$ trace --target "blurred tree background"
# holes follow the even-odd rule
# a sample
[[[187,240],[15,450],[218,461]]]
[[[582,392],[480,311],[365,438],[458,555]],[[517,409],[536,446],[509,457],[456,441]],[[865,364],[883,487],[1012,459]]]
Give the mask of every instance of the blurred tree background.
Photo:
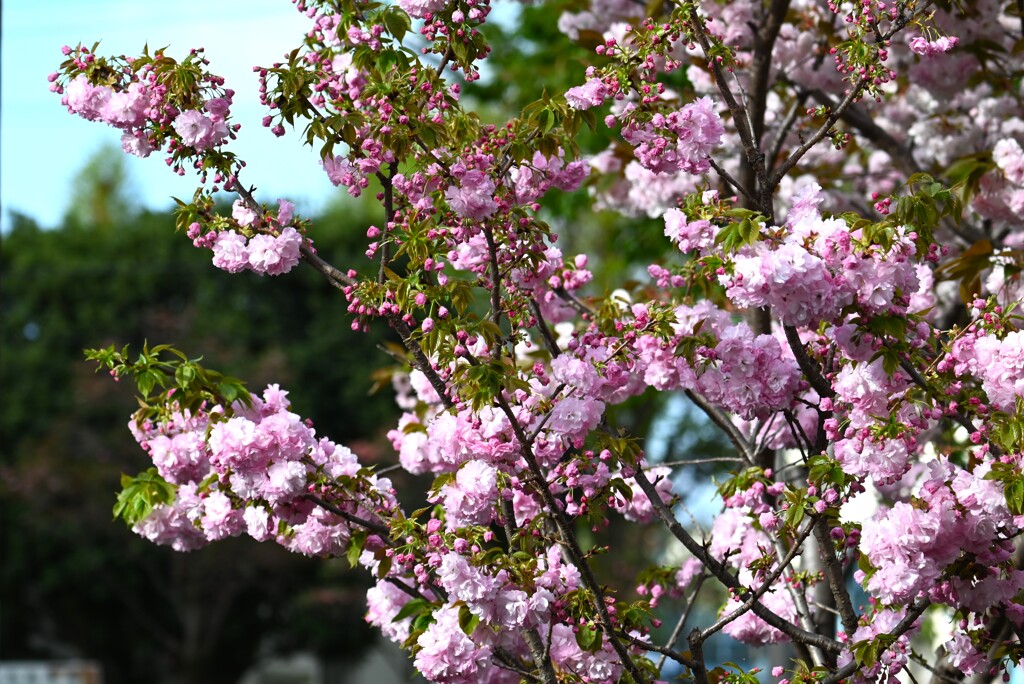
[[[318,432],[352,447],[367,464],[393,458],[382,434],[397,417],[390,389],[370,396],[371,370],[389,360],[375,349],[384,339],[381,330],[369,335],[351,331],[341,295],[310,269],[275,278],[228,274],[211,267],[208,251],[195,249],[167,213],[135,212],[119,150],[106,150],[83,169],[64,226],[43,230],[27,217],[16,216],[0,250],[0,302],[2,317],[0,380],[5,400],[0,416],[0,559],[0,648],[4,659],[88,658],[102,661],[106,682],[231,682],[260,656],[302,648],[335,660],[359,656],[374,637],[363,621],[368,574],[348,569],[348,563],[302,558],[276,546],[239,538],[184,555],[152,545],[110,519],[121,472],[134,474],[148,467],[147,459],[125,428],[136,403],[128,383],[116,384],[83,360],[83,347],[170,342],[212,368],[246,379],[255,392],[274,381],[289,390],[295,412],[313,419]],[[348,201],[315,219],[318,250],[337,264],[359,264],[366,227],[373,221],[373,204]]]

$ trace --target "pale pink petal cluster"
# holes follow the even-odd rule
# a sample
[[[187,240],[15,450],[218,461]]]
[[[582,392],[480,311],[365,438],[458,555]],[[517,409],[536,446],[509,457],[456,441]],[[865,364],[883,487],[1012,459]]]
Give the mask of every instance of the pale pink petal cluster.
[[[609,90],[605,83],[599,78],[591,78],[584,85],[571,88],[565,92],[565,97],[570,107],[579,110],[583,110],[595,107],[600,106],[610,94]]]
[[[954,36],[942,36],[932,40],[929,40],[919,35],[912,38],[909,42],[910,49],[916,54],[927,57],[932,57],[949,52],[957,46],[959,42],[958,38]]]
[[[262,275],[279,275],[289,272],[301,259],[302,236],[295,228],[288,226],[280,231],[277,235],[258,234],[249,239],[239,233],[229,230],[218,233],[212,246],[214,266],[232,273],[250,270]]]
[[[724,132],[724,125],[710,98],[703,97],[667,115],[655,114],[650,121],[641,125],[630,122],[623,129],[623,136],[635,149],[637,159],[643,167],[658,174],[672,174],[680,171],[699,175],[710,170],[710,152],[721,143]]]
[[[446,189],[445,198],[454,212],[464,218],[480,220],[487,218],[497,211],[498,206],[494,198],[496,186],[494,182],[485,172],[475,169],[470,169],[463,174],[458,185],[451,185]]]

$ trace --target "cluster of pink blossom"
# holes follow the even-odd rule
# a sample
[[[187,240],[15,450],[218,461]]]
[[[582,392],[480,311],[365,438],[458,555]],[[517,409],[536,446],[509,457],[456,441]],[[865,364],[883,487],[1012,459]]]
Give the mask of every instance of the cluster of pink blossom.
[[[744,419],[763,418],[774,412],[790,407],[800,386],[800,371],[796,362],[775,337],[768,335],[755,335],[746,323],[732,323],[724,312],[708,321],[706,304],[696,309],[684,306],[676,307],[673,313],[677,316],[676,335],[666,341],[649,334],[641,335],[632,346],[637,356],[634,372],[641,373],[644,383],[659,390],[679,388],[698,391],[712,404],[725,408]],[[692,337],[695,324],[704,319],[700,333],[717,339],[712,346],[701,344],[693,359],[674,353],[680,342]]]
[[[162,479],[176,486],[173,502],[156,504],[152,513],[134,527],[137,533],[159,544],[168,544],[179,550],[190,550],[212,541],[246,532],[258,541],[274,540],[292,550],[314,556],[343,554],[351,534],[348,522],[338,514],[319,507],[305,497],[319,481],[330,482],[355,476],[361,467],[352,451],[325,438],[316,439],[314,430],[297,415],[288,411],[287,393],[270,384],[261,397],[253,396],[251,407],[235,402],[228,415],[223,406],[212,406],[196,414],[173,412],[160,421],[129,424],[141,447],[149,453]],[[368,520],[397,505],[388,479],[369,478],[370,491],[353,493],[332,506]]]
[[[589,258],[583,254],[577,255],[570,261],[564,257],[561,250],[553,246],[538,245],[542,259],[539,263],[516,269],[512,280],[515,290],[529,295],[537,302],[546,321],[550,323],[559,323],[575,319],[577,312],[563,293],[570,294],[579,290],[591,281],[592,273],[587,267]]]
[[[225,141],[229,132],[225,118],[228,114],[229,100],[225,98],[215,98],[206,102],[204,106],[209,115],[204,114],[198,110],[187,110],[180,113],[174,120],[172,126],[180,137],[182,143],[197,150],[203,150],[219,145]]]
[[[457,165],[450,173],[459,181],[458,185],[449,185],[445,193],[445,198],[452,210],[462,218],[482,220],[491,216],[499,208],[493,197],[496,187],[494,181],[482,170],[472,168],[468,169],[461,165]]]
[[[455,479],[442,486],[436,500],[443,502],[446,524],[449,530],[472,525],[487,525],[495,514],[495,506],[499,496],[498,489],[498,469],[482,460],[472,460],[463,464],[456,473]]]
[[[277,275],[289,272],[299,261],[301,257],[300,250],[303,238],[294,227],[286,227],[276,236],[260,233],[249,239],[237,232],[229,230],[218,233],[212,247],[214,255],[212,264],[233,274],[248,269],[260,274]]]
[[[920,628],[920,622],[915,622],[911,628],[899,636],[891,646],[883,651],[877,661],[868,667],[859,667],[850,681],[860,684],[882,680],[893,681],[907,666],[911,651],[911,639]],[[876,609],[865,624],[858,626],[857,630],[848,638],[848,644],[853,645],[892,634],[905,616],[905,611],[886,608]],[[846,665],[854,661],[854,654],[849,650],[844,650],[839,657],[839,665]]]
[[[663,233],[685,253],[694,252],[703,252],[710,249],[719,231],[709,220],[705,219],[688,220],[685,214],[678,208],[672,208],[664,213],[665,229]]]
[[[62,94],[62,102],[70,112],[91,121],[102,121],[123,131],[121,141],[124,152],[145,158],[153,151],[161,149],[164,140],[171,131],[177,134],[171,149],[178,144],[201,151],[221,145],[238,129],[228,124],[234,91],[226,90],[198,102],[194,108],[179,109],[166,100],[168,87],[150,63],[137,71],[127,68],[118,73],[119,78],[110,84],[95,84],[87,74],[91,68],[98,66],[95,55],[80,46],[73,50],[65,45],[64,54],[72,56],[81,71],[64,86],[58,85],[59,74],[51,74],[52,89]],[[218,88],[223,82],[212,76],[208,83]]]
[[[602,105],[605,100],[610,94],[608,86],[600,78],[590,78],[584,85],[571,88],[565,92],[565,97],[570,107],[576,109],[583,110]]]
[[[960,40],[956,37],[944,36],[929,40],[923,36],[916,36],[911,38],[908,44],[912,52],[916,54],[928,57],[932,57],[946,53],[954,49],[958,44]]]
[[[650,120],[642,123],[628,119],[622,130],[623,137],[634,147],[637,159],[644,168],[659,174],[683,172],[691,174],[702,174],[710,169],[710,152],[721,143],[725,128],[710,98],[704,97],[666,115],[655,113]]]
[[[864,526],[860,550],[870,562],[872,570],[862,577],[866,589],[885,604],[905,604],[921,595],[928,595],[933,600],[981,612],[1024,589],[1024,573],[1015,571],[1003,577],[999,571],[980,582],[946,576],[946,567],[963,557],[985,568],[995,568],[1007,562],[1013,554],[1011,540],[1019,528],[1019,520],[1010,515],[1002,487],[996,481],[984,479],[989,467],[983,464],[971,472],[945,461],[933,461],[929,478],[922,484],[914,503],[899,502],[881,512],[873,524]]]
[[[328,156],[320,162],[332,184],[336,186],[344,186],[352,197],[359,197],[364,189],[368,187],[369,181],[366,175],[355,165],[350,163],[348,159],[342,157]]]
[[[301,249],[305,239],[292,225],[294,205],[286,200],[280,200],[277,214],[268,221],[273,233],[258,232],[250,238],[235,230],[211,231],[203,235],[201,223],[195,222],[190,225],[187,233],[196,247],[207,247],[213,251],[213,265],[231,273],[249,270],[262,275],[279,275],[289,272],[301,259]],[[241,229],[259,228],[262,220],[257,211],[244,200],[240,199],[233,204],[232,216]]]
[[[775,337],[768,335],[755,336],[748,326],[740,324],[722,333],[714,350],[709,350],[703,357],[709,361],[697,378],[696,386],[711,403],[723,406],[743,418],[766,417],[772,413],[786,408],[791,404],[799,387],[800,373],[797,363],[791,356],[784,354],[782,346]]]
[[[516,204],[524,204],[536,201],[546,194],[551,187],[570,192],[575,190],[584,182],[589,170],[586,162],[582,160],[566,162],[562,155],[547,157],[538,151],[534,154],[530,163],[517,166],[512,171],[514,182],[513,188]]]
[[[161,89],[148,87],[141,82],[131,83],[125,91],[115,91],[108,85],[93,86],[85,74],[80,74],[66,86],[62,101],[71,113],[77,114],[90,121],[99,120],[124,130],[122,137],[122,147],[126,152],[145,159],[154,148],[143,128],[148,116],[162,107]]]
[[[493,680],[485,675],[489,672],[495,672],[495,668],[490,668],[491,650],[488,646],[477,646],[473,639],[462,630],[459,623],[459,608],[452,605],[445,605],[434,611],[434,621],[417,639],[418,649],[414,661],[416,669],[431,681],[458,684]],[[496,670],[508,676],[502,670]]]
[[[986,335],[977,340],[974,347],[977,358],[978,375],[983,381],[982,387],[992,406],[998,410],[1013,414],[1020,399],[1024,397],[1024,374],[1020,373],[1024,365],[1024,332],[1015,329],[1000,339],[992,335]]]
[[[772,543],[766,531],[774,527],[767,516],[774,515],[763,498],[766,492],[776,496],[784,489],[780,482],[767,488],[759,481],[750,488],[726,500],[726,509],[716,517],[709,535],[709,552],[715,558],[736,569],[744,585],[754,590],[761,588],[764,577],[750,570],[752,563],[762,560]],[[789,640],[786,635],[751,612],[743,612],[725,626],[724,631],[741,642],[752,645],[759,645],[783,642]],[[768,589],[757,601],[792,623],[797,617],[796,608],[791,594],[785,587]],[[722,615],[728,615],[736,611],[743,602],[741,598],[732,596],[722,608]],[[753,518],[758,518],[763,527],[759,529],[751,524]]]
[[[880,314],[895,311],[905,315],[910,305],[910,297],[920,289],[915,253],[914,232],[903,228],[888,249],[868,244],[857,244],[861,237],[858,230],[851,230],[842,219],[826,219],[812,209],[823,200],[816,184],[798,195],[785,225],[788,230],[779,243],[763,240],[742,249],[731,260],[731,268],[719,278],[730,300],[744,308],[769,306],[785,325],[806,326],[822,321],[835,322],[848,305],[855,302],[867,314]],[[673,232],[680,229],[681,221],[673,215],[671,227]]]

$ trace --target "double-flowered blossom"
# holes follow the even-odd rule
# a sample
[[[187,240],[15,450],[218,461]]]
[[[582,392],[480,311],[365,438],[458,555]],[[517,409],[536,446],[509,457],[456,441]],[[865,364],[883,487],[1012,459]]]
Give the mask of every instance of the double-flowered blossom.
[[[576,109],[583,110],[602,105],[605,100],[610,94],[609,89],[605,83],[599,78],[591,78],[584,85],[571,88],[565,92],[565,97],[570,107]]]
[[[196,414],[173,412],[164,421],[130,425],[137,441],[151,456],[161,478],[177,487],[173,502],[157,504],[151,514],[135,525],[135,531],[155,542],[186,551],[212,541],[247,532],[259,541],[274,539],[291,550],[314,556],[343,554],[351,535],[348,523],[335,513],[316,507],[304,498],[316,478],[355,478],[360,468],[355,453],[324,438],[317,439],[314,429],[288,408],[287,393],[272,385],[248,407],[236,402],[227,418],[224,407],[214,406]],[[395,504],[389,480],[372,478],[366,479],[367,489],[353,494],[344,506],[370,519]]]
[[[443,504],[446,514],[446,524],[450,530],[470,525],[484,525],[489,523],[495,512],[495,504],[498,497],[498,470],[493,466],[481,460],[472,460],[465,463],[457,472],[454,480],[444,485],[439,492],[438,498]]]
[[[205,93],[183,108],[167,100],[168,92],[172,85],[173,71],[158,71],[152,62],[137,70],[130,67],[131,61],[124,58],[125,67],[119,70],[115,78],[96,79],[88,74],[88,65],[95,62],[95,55],[80,46],[75,49],[65,48],[65,53],[73,55],[79,71],[62,86],[55,84],[53,89],[62,94],[62,102],[70,112],[91,121],[101,121],[122,131],[121,145],[125,152],[145,158],[153,151],[162,148],[167,137],[172,139],[170,163],[180,170],[180,163],[174,160],[175,145],[198,153],[220,147],[233,136],[237,128],[228,122],[234,91],[222,88],[223,79],[207,74],[197,77]],[[56,73],[50,80],[58,80]]]
[[[911,652],[911,639],[920,627],[920,622],[915,622],[907,632],[899,636],[891,646],[882,653],[877,662],[865,667],[858,667],[850,681],[861,683],[882,680],[893,681],[900,672],[906,668]],[[849,644],[855,644],[891,634],[905,617],[904,611],[887,608],[875,609],[866,624],[860,625],[849,639]],[[839,665],[847,665],[853,661],[853,655],[850,650],[844,650],[839,657]]]
[[[432,681],[456,684],[470,684],[487,680],[485,673],[490,671],[491,649],[487,646],[479,647],[461,628],[459,622],[459,608],[450,604],[441,607],[434,612],[434,621],[417,639],[418,650],[414,659],[414,664],[419,672]]]
[[[279,275],[289,272],[301,260],[301,247],[303,239],[296,229],[290,226],[284,228],[276,235],[258,234],[249,239],[239,233],[230,230],[218,233],[213,243],[213,264],[217,267],[232,273],[248,270],[267,275]]]
[[[187,110],[180,113],[174,120],[172,126],[181,138],[182,143],[198,150],[203,150],[220,144],[225,141],[229,133],[227,125],[223,118],[215,115],[208,116],[197,110]]]
[[[198,223],[191,224],[188,233],[196,246],[209,247],[213,253],[213,265],[231,273],[249,270],[262,275],[279,275],[289,272],[301,259],[301,249],[305,239],[301,233],[292,226],[294,206],[291,202],[281,199],[277,214],[270,222],[271,232],[258,232],[248,238],[240,232],[229,229],[202,235],[202,226]],[[254,207],[240,199],[233,204],[232,217],[241,229],[265,229],[259,213]]]
[[[481,220],[489,217],[497,210],[498,206],[493,197],[497,185],[484,171],[477,169],[470,169],[455,174],[459,181],[457,185],[449,185],[444,196],[455,213],[464,218]]]
[[[682,171],[691,174],[702,174],[710,169],[710,152],[721,143],[724,127],[711,99],[706,97],[685,105],[680,109],[665,115],[657,112],[647,121],[640,123],[630,121],[623,127],[622,136],[635,148],[635,155],[643,167],[657,173],[674,173]]]
[[[996,573],[988,583],[964,583],[954,578],[943,581],[946,568],[963,556],[986,567],[999,566],[1012,556],[1012,546],[1007,542],[1018,532],[1017,522],[1007,509],[1001,485],[985,478],[988,468],[981,465],[971,472],[945,461],[933,461],[931,467],[930,478],[922,484],[913,503],[899,502],[880,513],[874,523],[863,528],[861,549],[873,568],[864,579],[867,590],[885,604],[904,604],[922,594],[928,594],[932,599],[983,611],[1002,595],[1013,596],[1024,586],[1024,577],[1019,571],[1002,578]]]
[[[718,277],[731,301],[744,308],[770,307],[785,326],[811,326],[821,321],[836,322],[849,305],[856,303],[868,314],[882,314],[896,308],[905,313],[910,307],[910,299],[920,288],[912,231],[904,227],[898,229],[890,247],[883,249],[876,245],[856,245],[862,237],[859,231],[850,229],[842,219],[822,217],[815,208],[822,200],[820,188],[813,184],[798,195],[784,227],[788,229],[779,241],[764,240],[741,248],[731,260],[731,267]],[[674,214],[666,217],[666,234],[686,236],[689,249],[702,246],[689,243],[689,235],[683,232],[686,219]]]

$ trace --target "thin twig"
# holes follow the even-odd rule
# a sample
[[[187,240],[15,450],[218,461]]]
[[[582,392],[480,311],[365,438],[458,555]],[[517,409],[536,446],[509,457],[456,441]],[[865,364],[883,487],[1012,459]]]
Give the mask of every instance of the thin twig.
[[[754,195],[727,171],[711,158],[709,156],[708,160],[711,166],[728,185],[748,199],[752,203],[756,201]]]
[[[837,606],[844,630],[848,636],[852,636],[857,629],[858,617],[852,603],[851,598],[846,586],[841,565],[834,552],[834,544],[829,534],[826,521],[823,516],[815,524],[815,536],[819,549],[820,554],[825,566],[825,576]]]
[[[661,462],[645,466],[644,470],[651,470],[660,467],[671,467],[693,465],[700,465],[714,463],[746,463],[744,459],[736,457],[709,457],[711,458],[700,459],[684,460]]]
[[[691,613],[691,611],[696,602],[696,597],[708,575],[702,573],[698,576],[694,590],[687,602],[686,607],[680,616],[664,647],[655,650],[662,655],[656,666],[659,673],[664,665],[666,657],[675,657],[672,650],[682,631]]]
[[[361,518],[325,501],[316,495],[306,493],[303,497],[320,507],[342,518],[348,522],[358,525],[380,536],[385,543],[389,543],[391,532],[389,528],[381,524]]]
[[[691,390],[685,390],[686,396],[706,414],[716,426],[722,430],[743,457],[746,462],[751,463],[753,458],[749,443],[736,426],[716,407],[701,395]]]
[[[745,595],[749,590],[719,561],[712,556],[705,547],[698,543],[674,517],[643,470],[637,470],[634,476],[635,480],[654,508],[658,516],[666,527],[704,566],[717,579],[728,588]],[[817,647],[827,652],[838,653],[843,649],[843,645],[832,639],[807,631],[792,624],[759,602],[755,602],[751,610],[760,618],[797,642]]]
[[[548,486],[540,466],[533,453],[525,431],[506,400],[502,395],[498,394],[495,401],[508,420],[521,447],[521,455],[526,463],[534,481],[535,488],[549,511],[558,530],[561,544],[568,552],[581,575],[584,584],[594,597],[594,606],[603,631],[622,664],[634,681],[640,684],[647,680],[631,658],[621,640],[617,637],[612,620],[604,600],[604,592],[594,576],[586,557],[579,545],[564,512],[559,506]]]
[[[799,366],[818,395],[823,398],[831,398],[836,395],[830,383],[826,380],[817,364],[809,356],[795,327],[791,325],[785,325],[784,331],[790,347]]]
[[[530,304],[532,309],[537,320],[537,327],[552,358],[558,357],[561,353],[554,335],[543,316],[540,306],[535,298],[530,298]]]

